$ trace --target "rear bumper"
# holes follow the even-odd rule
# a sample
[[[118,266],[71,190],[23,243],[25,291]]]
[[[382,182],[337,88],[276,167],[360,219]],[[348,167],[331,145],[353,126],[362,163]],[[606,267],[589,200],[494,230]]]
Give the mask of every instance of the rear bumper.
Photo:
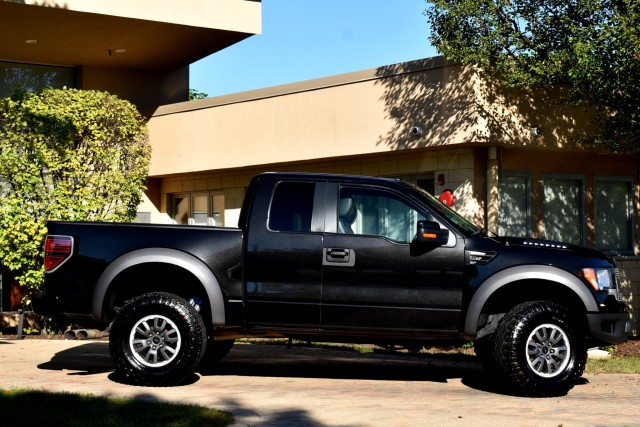
[[[43,316],[57,318],[64,317],[62,310],[62,306],[60,301],[57,297],[49,295],[43,292],[37,292],[33,294],[32,299],[33,311],[37,314]]]
[[[625,342],[631,329],[630,313],[624,312],[622,313],[588,313],[587,315],[590,333],[593,338],[612,344],[617,344]]]

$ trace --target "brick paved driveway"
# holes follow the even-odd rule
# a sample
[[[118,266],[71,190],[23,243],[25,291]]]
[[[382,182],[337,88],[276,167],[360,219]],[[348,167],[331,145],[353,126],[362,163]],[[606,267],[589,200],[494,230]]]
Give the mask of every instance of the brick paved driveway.
[[[589,375],[566,396],[558,398],[534,399],[507,395],[478,364],[471,360],[457,362],[440,358],[422,358],[382,355],[360,355],[347,351],[251,344],[237,344],[225,359],[208,372],[193,376],[187,385],[165,388],[140,387],[122,384],[114,373],[106,341],[0,340],[0,388],[20,387],[102,395],[111,395],[202,404],[231,412],[239,425],[272,426],[420,426],[424,425],[453,426],[588,426],[640,425],[640,375]]]

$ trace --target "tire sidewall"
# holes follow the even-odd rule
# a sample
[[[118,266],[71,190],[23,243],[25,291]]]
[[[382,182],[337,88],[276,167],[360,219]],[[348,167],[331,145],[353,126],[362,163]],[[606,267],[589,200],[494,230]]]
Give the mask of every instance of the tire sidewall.
[[[505,316],[497,331],[499,343],[496,347],[496,358],[500,372],[517,390],[527,395],[545,397],[564,395],[574,386],[578,378],[582,375],[586,362],[586,342],[580,334],[579,324],[567,309],[555,303],[541,301],[526,303],[516,307]],[[550,324],[562,330],[566,336],[570,347],[569,361],[560,373],[551,377],[544,377],[535,372],[528,363],[527,356],[527,342],[532,331],[543,324]]]
[[[183,381],[188,375],[193,373],[196,367],[202,358],[206,347],[206,331],[201,316],[186,300],[171,294],[153,293],[136,297],[123,307],[114,320],[110,335],[110,345],[111,353],[117,368],[129,379],[135,384],[156,385],[172,385]],[[181,344],[177,354],[170,363],[159,367],[151,367],[142,363],[135,357],[130,344],[130,337],[133,329],[145,316],[163,316],[171,320],[176,326],[181,338]]]

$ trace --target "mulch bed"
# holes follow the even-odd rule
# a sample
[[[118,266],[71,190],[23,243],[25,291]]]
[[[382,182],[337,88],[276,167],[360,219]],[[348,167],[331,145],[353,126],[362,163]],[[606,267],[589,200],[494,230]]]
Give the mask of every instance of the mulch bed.
[[[616,346],[613,352],[613,356],[618,357],[633,357],[640,358],[640,338],[631,339],[625,343]]]

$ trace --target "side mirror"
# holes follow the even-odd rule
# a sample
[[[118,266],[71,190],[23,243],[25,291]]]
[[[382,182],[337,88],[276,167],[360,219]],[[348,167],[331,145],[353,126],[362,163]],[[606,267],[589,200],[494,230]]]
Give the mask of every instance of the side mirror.
[[[436,222],[422,220],[417,222],[417,232],[415,242],[422,245],[437,246],[441,246],[447,244],[449,239],[449,231],[445,229],[441,229],[439,224]]]

